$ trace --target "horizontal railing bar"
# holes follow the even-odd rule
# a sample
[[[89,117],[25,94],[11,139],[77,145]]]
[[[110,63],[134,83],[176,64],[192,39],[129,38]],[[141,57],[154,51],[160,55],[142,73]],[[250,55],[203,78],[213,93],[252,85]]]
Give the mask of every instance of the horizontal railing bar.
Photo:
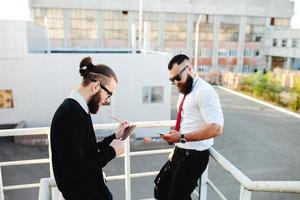
[[[210,156],[214,159],[228,172],[239,182],[243,185],[249,185],[251,182],[251,180],[238,169],[232,164],[227,160],[213,148],[212,147],[208,150],[210,151]]]
[[[173,149],[171,148],[172,149],[168,149],[154,150],[140,151],[134,152],[132,152],[131,151],[130,156],[136,156],[145,155],[160,154],[170,153]]]
[[[36,188],[40,187],[40,183],[32,183],[34,184],[29,184],[15,185],[7,186],[3,186],[3,189],[4,191],[13,190],[23,189]]]
[[[43,164],[47,163],[47,165],[50,161],[50,159],[48,158],[44,158],[46,159],[40,159],[26,160],[16,161],[0,162],[0,166],[2,167],[11,166],[26,165],[37,164]]]
[[[300,193],[300,181],[253,181],[250,186],[247,186],[246,188],[251,191],[266,192],[272,192],[291,193]]]
[[[0,137],[6,137],[19,136],[23,136],[40,135],[47,135],[49,130],[49,127],[45,127],[43,128],[28,128],[12,129],[8,129],[0,130]]]
[[[208,150],[210,150],[210,154],[212,158],[213,158],[227,171],[243,186],[248,190],[252,191],[261,192],[275,192],[296,193],[300,193],[300,181],[252,181],[245,175],[227,160],[213,148],[212,147]]]
[[[163,127],[167,127],[174,126],[176,121],[174,120],[167,120],[165,121],[155,121],[137,122],[130,122],[131,124],[135,124],[137,128],[146,128]],[[118,123],[109,123],[105,124],[95,124],[94,126],[95,130],[102,130],[115,129],[118,125]]]
[[[153,176],[157,175],[159,171],[155,171],[151,172],[137,173],[130,174],[130,177],[133,178],[145,177],[149,176]],[[107,175],[106,180],[121,180],[125,179],[125,175],[117,175],[115,176],[108,176]]]
[[[41,127],[39,128],[26,128],[12,129],[8,129],[0,130],[0,137],[20,136],[39,135],[47,135],[50,129],[49,127]],[[166,120],[164,121],[155,121],[135,122],[131,122],[131,124],[135,124],[138,128],[146,128],[163,127],[167,127],[174,126],[175,124],[175,120]],[[108,123],[104,124],[95,124],[94,127],[95,130],[108,130],[115,129],[118,125],[118,123]]]
[[[209,178],[207,181],[207,183],[219,196],[222,200],[228,200],[223,194],[213,183]]]

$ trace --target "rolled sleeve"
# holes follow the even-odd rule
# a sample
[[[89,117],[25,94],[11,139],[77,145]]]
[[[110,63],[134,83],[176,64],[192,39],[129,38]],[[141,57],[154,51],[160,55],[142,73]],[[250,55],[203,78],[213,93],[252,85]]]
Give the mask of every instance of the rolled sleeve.
[[[199,93],[198,98],[198,106],[202,116],[203,116],[204,121],[208,124],[214,123],[219,125],[222,126],[224,125],[224,118],[223,113],[220,102],[218,94],[212,89],[206,89]]]

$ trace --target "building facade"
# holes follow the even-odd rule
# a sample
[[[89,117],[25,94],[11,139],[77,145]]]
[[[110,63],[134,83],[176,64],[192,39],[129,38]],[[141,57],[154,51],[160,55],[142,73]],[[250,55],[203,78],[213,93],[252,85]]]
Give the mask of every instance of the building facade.
[[[195,28],[198,17],[202,16],[199,32],[199,52],[197,57],[199,70],[207,72],[211,70],[243,72],[250,72],[257,68],[262,68],[266,66],[266,61],[264,55],[264,39],[266,30],[286,29],[290,27],[290,20],[293,14],[293,2],[286,0],[230,0],[226,1],[210,0],[152,0],[143,2],[143,21],[148,21],[150,49],[169,52],[173,54],[185,53],[194,59]],[[139,1],[135,0],[120,1],[114,0],[81,0],[73,1],[69,0],[63,1],[54,0],[50,1],[40,0],[31,0],[29,4],[31,11],[31,18],[36,23],[47,27],[51,48],[131,48],[133,43],[137,44],[139,34]],[[134,23],[136,29],[131,29]]]
[[[283,68],[289,70],[300,70],[300,29],[290,29],[288,30],[278,30],[267,33],[265,38],[265,53],[267,60],[267,66],[269,70],[273,69],[277,67]]]

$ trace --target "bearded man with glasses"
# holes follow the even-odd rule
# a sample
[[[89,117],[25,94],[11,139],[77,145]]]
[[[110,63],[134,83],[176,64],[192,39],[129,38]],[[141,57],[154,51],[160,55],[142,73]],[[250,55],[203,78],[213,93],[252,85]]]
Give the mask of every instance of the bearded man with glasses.
[[[129,125],[127,121],[122,121],[116,130],[113,134],[105,138],[101,142],[97,142],[90,113],[91,114],[96,114],[102,105],[108,102],[117,86],[118,82],[117,76],[110,67],[102,64],[94,65],[90,57],[85,57],[80,63],[79,72],[82,77],[82,81],[77,90],[72,91],[69,97],[64,100],[55,113],[52,121],[50,135],[51,141],[52,163],[55,180],[58,188],[66,200],[112,200],[113,198],[104,180],[102,169],[105,165],[118,155],[121,155],[124,151],[124,141],[120,139],[124,132]]]
[[[205,170],[207,166],[209,158],[209,147],[213,145],[213,138],[222,134],[224,120],[221,106],[218,95],[212,86],[199,77],[193,70],[188,57],[182,53],[172,58],[168,65],[169,72],[170,76],[169,80],[177,87],[180,93],[177,106],[178,111],[175,129],[161,136],[165,140],[169,143],[175,143],[175,147],[168,160],[162,168],[154,181],[155,185],[154,192],[154,197],[159,200],[191,200],[191,194],[197,185],[197,181]]]

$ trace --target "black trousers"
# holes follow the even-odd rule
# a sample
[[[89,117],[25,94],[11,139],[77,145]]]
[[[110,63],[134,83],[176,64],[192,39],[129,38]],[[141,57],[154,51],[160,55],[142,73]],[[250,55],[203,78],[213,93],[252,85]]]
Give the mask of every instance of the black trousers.
[[[172,161],[167,161],[165,165],[164,165],[155,179],[154,184],[155,182],[154,195],[155,199],[162,200],[191,200],[191,194],[197,186],[197,182],[200,177],[205,170],[207,166],[209,158],[209,154],[208,150],[200,151],[183,149],[181,148],[175,147],[174,153]]]

